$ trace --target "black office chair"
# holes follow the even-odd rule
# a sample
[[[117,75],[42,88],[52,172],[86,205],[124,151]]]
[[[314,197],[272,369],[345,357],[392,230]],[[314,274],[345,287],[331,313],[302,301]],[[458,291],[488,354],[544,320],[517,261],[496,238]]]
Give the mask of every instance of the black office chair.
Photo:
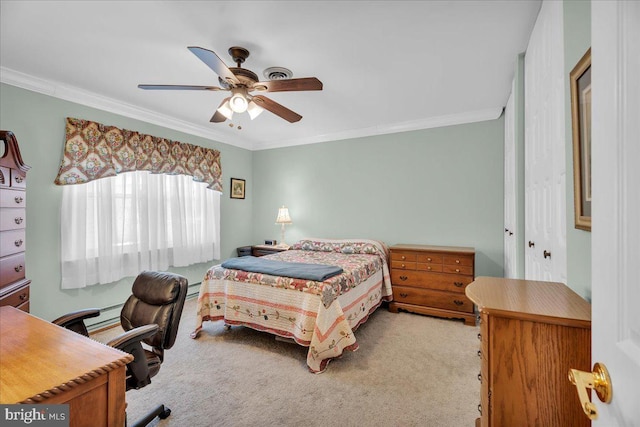
[[[175,342],[181,315],[186,297],[188,282],[183,276],[167,272],[143,271],[135,280],[132,287],[132,293],[123,306],[120,316],[121,326],[126,332],[106,343],[109,345],[133,355],[135,359],[127,365],[126,382],[126,390],[143,388],[151,382],[151,378],[157,374],[164,359],[164,350],[172,347]],[[86,336],[89,336],[84,320],[100,315],[100,309],[86,309],[67,314],[53,321],[56,324]],[[146,426],[157,416],[165,420],[170,414],[172,410],[161,405],[131,426],[133,427]],[[142,346],[143,341],[149,348]]]

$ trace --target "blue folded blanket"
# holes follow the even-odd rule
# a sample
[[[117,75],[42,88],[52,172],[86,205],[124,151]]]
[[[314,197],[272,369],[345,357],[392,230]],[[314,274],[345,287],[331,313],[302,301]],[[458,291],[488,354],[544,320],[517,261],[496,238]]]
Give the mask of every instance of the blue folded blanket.
[[[224,268],[254,272],[301,279],[319,281],[324,281],[343,272],[342,267],[328,265],[290,262],[280,261],[251,256],[243,256],[245,257],[232,258],[225,261],[220,265]]]

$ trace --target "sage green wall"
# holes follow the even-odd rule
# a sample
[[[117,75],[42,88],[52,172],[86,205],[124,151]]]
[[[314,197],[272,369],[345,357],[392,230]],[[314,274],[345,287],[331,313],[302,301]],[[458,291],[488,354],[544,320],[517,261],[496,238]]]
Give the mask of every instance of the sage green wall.
[[[61,188],[53,184],[60,162],[65,134],[65,118],[69,116],[92,120],[157,136],[217,149],[221,152],[225,190],[230,176],[247,178],[247,200],[231,200],[226,192],[221,197],[221,257],[225,259],[236,254],[235,248],[252,241],[252,209],[251,196],[252,188],[251,151],[246,150],[77,104],[8,85],[2,84],[0,88],[0,128],[14,132],[18,140],[23,159],[32,169],[28,172],[27,187],[28,201],[27,205],[26,274],[31,280],[31,312],[37,316],[50,320],[69,311],[89,307],[107,307],[123,303],[130,293],[131,279],[125,279],[112,284],[92,286],[76,290],[60,290],[60,218]],[[170,269],[186,276],[191,284],[200,282],[211,263],[205,263],[182,268]]]
[[[504,121],[502,117],[496,120],[432,129],[259,151],[253,153],[254,192],[253,199],[254,242],[266,239],[280,239],[280,227],[274,224],[278,207],[284,204],[289,208],[294,223],[286,229],[286,242],[291,243],[303,237],[379,239],[389,244],[408,243],[476,247],[476,275],[503,276],[503,157]]]
[[[564,1],[564,48],[566,84],[565,91],[565,99],[566,169],[566,180],[567,244],[567,284],[577,293],[590,301],[591,297],[591,232],[575,229],[574,211],[573,162],[572,130],[569,76],[571,71],[591,45],[591,1]]]

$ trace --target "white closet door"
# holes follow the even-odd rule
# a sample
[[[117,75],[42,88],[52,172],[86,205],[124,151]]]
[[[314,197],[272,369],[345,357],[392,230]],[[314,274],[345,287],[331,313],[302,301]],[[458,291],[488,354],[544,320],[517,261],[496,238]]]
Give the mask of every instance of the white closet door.
[[[516,196],[516,160],[515,137],[515,115],[514,104],[515,80],[513,81],[511,93],[505,107],[504,130],[504,240],[504,277],[509,278],[517,278],[517,266],[516,233],[516,205],[517,201]]]
[[[563,3],[556,1],[544,1],[528,45],[525,57],[525,243],[525,279],[555,281],[566,283],[566,207],[565,185],[566,177],[565,152],[565,118],[564,109],[565,83],[563,41]]]

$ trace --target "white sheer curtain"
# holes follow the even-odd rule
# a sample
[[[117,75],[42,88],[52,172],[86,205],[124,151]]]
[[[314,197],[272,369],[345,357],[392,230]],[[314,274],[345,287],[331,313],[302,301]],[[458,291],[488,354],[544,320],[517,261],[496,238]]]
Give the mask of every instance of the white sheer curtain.
[[[145,269],[164,270],[171,266],[184,266],[220,258],[220,193],[207,188],[207,184],[195,182],[190,176],[176,175],[152,174],[146,171],[134,171],[77,185],[62,186],[61,231],[62,289],[80,288],[88,285],[110,283],[128,276],[135,276]]]

